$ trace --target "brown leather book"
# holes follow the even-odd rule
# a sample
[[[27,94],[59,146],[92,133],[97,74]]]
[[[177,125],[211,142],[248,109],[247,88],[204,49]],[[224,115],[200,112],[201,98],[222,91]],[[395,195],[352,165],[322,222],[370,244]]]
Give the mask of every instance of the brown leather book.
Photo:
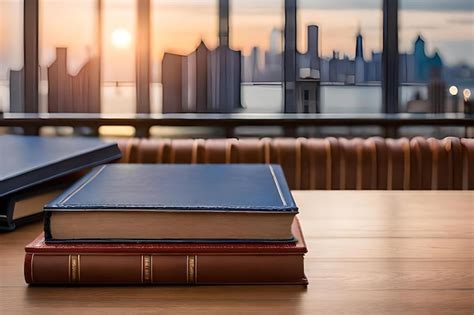
[[[184,284],[192,285],[215,284],[308,284],[304,271],[304,255],[307,251],[299,223],[295,217],[292,227],[293,234],[297,239],[297,243],[124,243],[69,243],[45,244],[43,233],[26,247],[24,270],[26,282],[30,284],[102,285],[119,284]]]

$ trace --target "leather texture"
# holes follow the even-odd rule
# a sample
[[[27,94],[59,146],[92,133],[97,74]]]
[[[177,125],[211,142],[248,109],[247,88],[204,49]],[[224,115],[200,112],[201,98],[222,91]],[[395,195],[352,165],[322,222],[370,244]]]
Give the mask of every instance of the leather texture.
[[[474,139],[463,139],[451,137],[440,139],[417,137],[413,138],[387,139],[379,137],[347,139],[330,137],[322,139],[314,138],[212,139],[207,140],[199,139],[143,139],[133,138],[121,140],[118,143],[123,154],[120,163],[184,163],[188,164],[215,163],[271,163],[280,164],[283,169],[290,189],[303,190],[375,190],[474,190]]]
[[[298,238],[298,243],[246,243],[238,244],[182,243],[178,244],[160,243],[138,244],[46,244],[43,235],[38,236],[32,243],[26,246],[24,269],[25,281],[30,284],[94,284],[98,285],[109,284],[186,284],[194,285],[207,284],[308,284],[304,272],[303,257],[307,250],[298,220],[294,219],[291,232]]]
[[[124,209],[176,210],[185,211],[199,210],[208,211],[250,211],[297,212],[297,208],[286,183],[280,165],[267,165],[257,164],[241,165],[235,164],[193,165],[110,164],[97,167],[67,190],[44,207],[46,211],[60,211],[92,209]]]
[[[219,254],[187,255],[183,254],[167,255],[155,254],[151,255],[129,254],[114,253],[110,254],[103,253],[101,254],[85,254],[79,255],[57,254],[26,254],[24,267],[25,275],[25,281],[30,284],[51,285],[142,285],[146,284],[159,285],[178,284],[182,285],[229,284],[301,284],[306,285],[308,282],[304,274],[303,256],[296,254],[286,254],[274,253],[265,255],[243,254]],[[190,267],[190,257],[192,257],[194,264]],[[71,257],[74,257],[74,264],[71,264]],[[147,260],[147,266],[143,262]]]
[[[31,186],[81,170],[85,168],[109,162],[120,158],[121,154],[116,144],[105,142],[96,138],[66,137],[16,136],[18,135],[2,135],[0,139],[0,197],[4,196]]]

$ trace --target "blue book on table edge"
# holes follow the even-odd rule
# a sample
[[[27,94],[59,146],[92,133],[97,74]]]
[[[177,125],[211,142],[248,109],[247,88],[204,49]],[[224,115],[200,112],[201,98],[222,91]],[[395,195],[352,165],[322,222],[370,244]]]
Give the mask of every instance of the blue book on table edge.
[[[65,176],[84,169],[117,160],[121,157],[121,153],[116,143],[104,141],[96,138],[76,137],[53,137],[10,135],[1,135],[0,140],[0,230],[12,230],[17,225],[12,220],[14,204],[16,200],[22,199],[43,190],[54,179],[56,183]],[[28,222],[27,218],[23,218],[16,223]]]

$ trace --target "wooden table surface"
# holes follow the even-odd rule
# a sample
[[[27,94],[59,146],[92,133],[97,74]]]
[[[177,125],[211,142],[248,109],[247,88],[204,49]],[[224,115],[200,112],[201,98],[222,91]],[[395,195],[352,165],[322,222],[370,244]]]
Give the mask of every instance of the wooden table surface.
[[[310,282],[309,287],[297,286],[212,286],[190,287],[181,286],[153,287],[28,287],[23,280],[23,247],[42,230],[40,223],[23,227],[12,233],[0,234],[0,314],[41,313],[86,313],[97,312],[112,313],[231,314],[313,314],[317,313],[380,314],[392,313],[433,314],[474,314],[474,192],[435,192],[331,191],[295,191],[294,196],[300,208],[300,217],[309,250],[305,260],[305,269]]]

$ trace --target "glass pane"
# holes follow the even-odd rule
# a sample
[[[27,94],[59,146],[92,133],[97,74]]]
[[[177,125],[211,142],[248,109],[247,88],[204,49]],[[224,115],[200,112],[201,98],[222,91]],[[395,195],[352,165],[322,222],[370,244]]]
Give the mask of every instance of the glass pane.
[[[419,1],[400,0],[399,22],[401,102],[401,110],[411,112],[463,112],[465,108],[464,103],[469,99],[474,87],[474,4],[471,0],[461,1],[442,0],[438,1],[423,0]]]
[[[136,0],[102,0],[102,61],[102,113],[136,113],[135,58],[135,43],[134,39],[136,31]]]
[[[314,96],[311,101],[303,99],[303,105],[300,111],[332,113],[368,113],[381,111],[381,73],[382,37],[382,13],[380,0],[354,1],[334,0],[330,1],[322,0],[300,0],[298,8],[297,30],[298,68],[297,79],[303,90],[309,90]]]
[[[239,0],[231,0],[230,29],[230,45],[232,49],[241,51],[242,56],[241,67],[241,77],[242,81],[241,88],[243,112],[281,112],[283,108],[283,39],[284,17],[284,0],[245,1]]]
[[[23,105],[20,90],[22,90],[20,85],[21,79],[21,70],[23,66],[23,0],[1,0],[0,3],[0,112],[22,112]],[[10,94],[10,87],[12,92]]]
[[[99,103],[98,58],[97,0],[40,0],[39,15],[39,53],[40,75],[40,112],[93,112],[98,110]]]
[[[196,89],[191,89],[190,82],[195,82],[195,77],[191,78],[192,74],[207,72],[207,68],[199,71],[195,66],[191,72],[192,65],[198,64],[191,62],[199,46],[203,52],[214,50],[217,46],[218,34],[218,0],[152,0],[152,51],[151,55],[152,63],[151,106],[152,112],[174,112],[199,111],[197,104],[208,102],[196,100],[202,96],[197,96]],[[170,84],[170,88],[165,91],[165,105],[163,109],[163,81]],[[185,81],[181,75],[184,70],[186,74]],[[162,60],[166,52],[167,60]],[[183,66],[184,59],[188,63]]]

